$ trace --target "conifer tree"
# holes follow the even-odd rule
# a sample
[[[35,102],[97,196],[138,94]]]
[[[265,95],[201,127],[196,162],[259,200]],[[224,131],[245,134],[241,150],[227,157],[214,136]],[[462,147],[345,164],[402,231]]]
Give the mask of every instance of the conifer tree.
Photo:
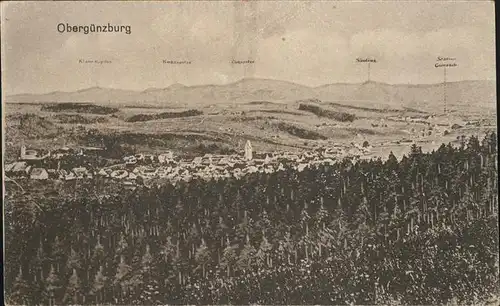
[[[128,284],[128,280],[130,276],[131,268],[125,261],[125,257],[122,255],[120,258],[120,263],[118,264],[114,280],[113,282],[114,286],[119,288],[122,297],[126,294],[129,288]]]
[[[300,217],[300,223],[304,232],[303,232],[305,236],[309,235],[309,223],[310,217],[308,211],[308,206],[307,202],[304,202],[304,207],[302,210]]]
[[[126,255],[126,253],[128,249],[128,243],[123,233],[121,233],[119,242],[115,253],[117,257],[121,260],[121,256],[124,255]]]
[[[314,220],[315,226],[317,229],[324,229],[326,226],[327,219],[329,215],[327,210],[324,207],[323,202],[322,204],[321,202],[320,207],[314,216]]]
[[[224,220],[222,216],[219,216],[219,219],[216,225],[215,234],[215,236],[219,238],[219,246],[217,249],[223,248],[224,246],[224,238],[228,229],[228,228],[224,222]]]
[[[174,269],[174,263],[176,255],[176,247],[172,240],[170,236],[167,236],[162,246],[161,245],[160,255],[162,259],[161,264],[162,270],[158,271],[161,276],[163,280],[163,285],[166,286],[170,279],[176,277]]]
[[[142,265],[142,272],[148,276],[149,277],[152,272],[152,268],[153,258],[150,251],[150,247],[148,243],[146,246],[146,249],[141,261]]]
[[[55,267],[52,265],[49,273],[45,281],[45,285],[44,292],[43,294],[45,299],[47,300],[49,305],[54,305],[58,303],[59,302],[59,298],[61,287],[61,282],[57,274]]]
[[[64,262],[63,261],[66,254],[65,250],[65,246],[59,237],[59,236],[56,235],[53,242],[52,247],[51,258],[55,264],[55,267],[57,272],[61,272],[60,270],[61,266]]]
[[[95,246],[92,255],[91,262],[93,267],[98,267],[103,264],[103,261],[105,256],[104,252],[104,248],[101,243],[100,240],[100,238],[99,237],[96,245]]]
[[[64,296],[63,298],[63,302],[67,304],[71,303],[73,304],[77,304],[81,303],[82,297],[82,292],[81,283],[80,279],[77,274],[77,270],[74,268],[71,276],[66,287],[66,291]]]
[[[166,263],[171,263],[171,262],[174,258],[176,255],[176,247],[172,240],[170,236],[167,236],[165,240],[165,242],[162,247],[161,254],[163,256],[165,264]]]
[[[19,272],[14,282],[12,290],[10,295],[7,300],[7,304],[22,305],[27,305],[31,304],[32,298],[31,293],[32,295],[32,289],[24,278],[21,266]]]
[[[190,259],[195,257],[195,246],[199,237],[199,232],[196,226],[196,223],[193,223],[190,229],[188,234],[189,236],[190,245],[190,249],[189,253],[190,255]]]
[[[132,260],[132,267],[130,275],[131,276],[128,280],[128,284],[130,289],[132,290],[134,294],[140,294],[142,291],[146,281],[144,277],[148,276],[151,270],[151,266],[152,258],[149,250],[149,246],[147,244],[145,253],[141,255],[141,250],[137,249]]]
[[[271,259],[270,255],[272,250],[272,246],[269,242],[264,234],[263,235],[262,240],[260,244],[259,248],[256,254],[257,260],[259,267],[271,267]]]
[[[42,245],[41,242],[39,246],[37,249],[36,255],[33,257],[30,263],[30,271],[34,276],[34,282],[42,282],[44,281],[44,277],[43,270],[45,260],[46,260]]]
[[[159,297],[159,286],[154,277],[153,262],[153,257],[152,257],[149,245],[147,243],[145,252],[141,259],[141,268],[137,271],[140,273],[135,273],[130,281],[135,290],[138,294],[136,297],[135,303],[142,304],[157,304]]]
[[[69,257],[68,258],[66,265],[67,272],[74,270],[80,270],[82,267],[81,256],[72,248],[71,247],[71,252]],[[74,271],[73,274],[75,273]]]
[[[293,239],[292,238],[290,231],[288,230],[285,234],[283,242],[283,247],[287,257],[287,263],[291,265],[292,261],[291,259],[293,254],[295,256],[294,261],[295,263],[297,259],[296,254],[297,256],[297,253],[295,247],[295,243]]]
[[[236,230],[236,236],[240,242],[244,242],[245,240],[246,235],[250,233],[252,229],[253,221],[249,215],[248,217],[248,211],[244,209],[243,220],[237,225]]]
[[[220,265],[221,268],[226,270],[226,273],[228,277],[230,276],[232,268],[234,265],[237,259],[237,255],[236,251],[238,247],[237,245],[231,245],[228,237],[226,243],[226,248],[224,249],[223,254]]]
[[[202,240],[201,245],[197,248],[196,252],[195,259],[198,264],[198,265],[197,269],[201,268],[202,272],[202,277],[205,278],[206,272],[206,265],[210,262],[211,258],[209,250],[204,239],[202,237]]]
[[[104,292],[104,288],[107,283],[108,278],[104,275],[104,271],[103,266],[100,266],[98,271],[94,279],[90,294],[95,296],[96,300],[96,304],[98,304],[103,301],[105,300]]]
[[[239,255],[236,263],[238,267],[239,270],[246,271],[251,271],[252,268],[254,263],[253,259],[255,255],[256,251],[254,247],[251,245],[250,240],[248,234],[246,236],[246,242],[241,251]]]

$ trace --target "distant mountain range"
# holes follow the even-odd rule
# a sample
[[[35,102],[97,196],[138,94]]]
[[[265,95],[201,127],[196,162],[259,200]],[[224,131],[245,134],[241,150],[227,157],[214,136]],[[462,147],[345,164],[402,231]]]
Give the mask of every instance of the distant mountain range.
[[[293,103],[298,100],[309,99],[364,106],[372,106],[396,108],[408,107],[424,110],[442,109],[444,96],[444,84],[416,85],[394,85],[376,82],[369,82],[354,84],[335,83],[316,87],[310,87],[290,82],[274,80],[247,78],[234,83],[223,85],[211,85],[187,86],[180,84],[175,84],[165,88],[153,88],[142,91],[137,91],[94,87],[73,92],[53,92],[45,94],[23,94],[8,96],[5,102],[30,103],[87,102],[108,105],[144,105],[162,107],[183,106],[190,107],[221,103],[242,103],[256,101],[263,101]],[[475,106],[495,109],[496,103],[496,81],[461,81],[446,83],[446,97],[449,107]]]

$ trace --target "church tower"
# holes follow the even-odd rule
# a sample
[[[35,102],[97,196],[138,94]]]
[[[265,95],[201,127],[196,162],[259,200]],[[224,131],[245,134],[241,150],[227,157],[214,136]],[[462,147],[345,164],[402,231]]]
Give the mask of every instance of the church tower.
[[[248,160],[252,160],[253,156],[251,141],[250,143],[249,139],[246,143],[245,148],[245,159]]]

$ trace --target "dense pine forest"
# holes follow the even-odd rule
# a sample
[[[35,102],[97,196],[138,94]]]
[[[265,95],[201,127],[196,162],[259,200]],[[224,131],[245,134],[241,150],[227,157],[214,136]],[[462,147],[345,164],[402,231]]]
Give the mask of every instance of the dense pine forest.
[[[299,172],[289,167],[281,172],[252,174],[238,180],[198,181],[125,190],[102,179],[22,186],[24,190],[12,183],[6,185],[5,211],[6,301],[11,304],[143,304],[374,304],[403,303],[408,304],[475,303],[498,293],[498,220],[497,135],[491,134],[480,140],[475,137],[463,141],[461,146],[443,145],[436,151],[424,153],[414,145],[410,154],[399,161],[391,154],[388,159],[353,162],[347,159],[334,165],[321,165]]]

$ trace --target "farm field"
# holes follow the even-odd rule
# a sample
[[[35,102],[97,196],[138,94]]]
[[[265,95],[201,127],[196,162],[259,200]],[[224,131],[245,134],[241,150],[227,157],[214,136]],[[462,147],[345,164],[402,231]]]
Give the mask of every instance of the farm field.
[[[236,100],[196,103],[186,98],[185,104],[173,102],[146,102],[138,106],[123,102],[99,102],[98,96],[114,93],[106,89],[93,89],[79,94],[78,99],[92,101],[84,107],[76,107],[84,102],[71,102],[65,107],[51,107],[53,99],[65,99],[73,98],[50,95],[31,97],[34,102],[26,103],[24,96],[9,98],[5,108],[7,158],[14,158],[21,142],[39,148],[51,149],[67,145],[89,145],[88,133],[94,133],[103,136],[121,135],[125,146],[132,146],[139,151],[153,151],[172,150],[181,155],[200,144],[214,144],[219,148],[242,151],[245,142],[250,139],[256,151],[300,151],[340,144],[348,147],[353,143],[359,144],[368,141],[380,157],[386,157],[385,147],[389,146],[399,153],[399,146],[408,147],[404,142],[414,142],[426,149],[435,149],[443,142],[455,141],[457,136],[482,135],[487,132],[496,130],[495,105],[489,96],[490,83],[478,83],[482,86],[473,97],[465,96],[454,102],[450,99],[449,111],[445,116],[438,110],[428,110],[441,100],[439,86],[432,85],[419,89],[425,98],[431,90],[434,101],[415,105],[413,101],[416,89],[412,87],[405,88],[406,96],[402,97],[404,87],[377,83],[369,83],[358,85],[357,91],[350,92],[349,101],[344,87],[337,89],[342,94],[331,92],[335,86],[316,89],[313,97],[324,96],[324,100],[313,98],[294,100],[283,93],[276,99],[282,84],[276,81],[256,80],[249,79],[232,85],[221,86],[220,92],[233,92]],[[168,92],[174,101],[187,92],[202,90],[197,87],[183,87]],[[274,100],[257,99],[256,94],[262,89],[256,86],[266,86],[272,93],[260,97]],[[460,83],[453,84],[460,93],[464,88],[476,84]],[[374,93],[373,100],[362,100],[370,91]],[[152,99],[150,91],[136,99]],[[482,103],[469,103],[467,99],[477,99]],[[162,134],[170,134],[169,140],[162,139]],[[320,112],[307,109],[308,105],[317,108]],[[387,88],[393,91],[393,95],[386,95]],[[381,90],[385,95],[377,96],[377,90]],[[290,88],[296,85],[286,83]],[[186,137],[194,141],[186,142]],[[138,138],[142,141],[132,141]]]

